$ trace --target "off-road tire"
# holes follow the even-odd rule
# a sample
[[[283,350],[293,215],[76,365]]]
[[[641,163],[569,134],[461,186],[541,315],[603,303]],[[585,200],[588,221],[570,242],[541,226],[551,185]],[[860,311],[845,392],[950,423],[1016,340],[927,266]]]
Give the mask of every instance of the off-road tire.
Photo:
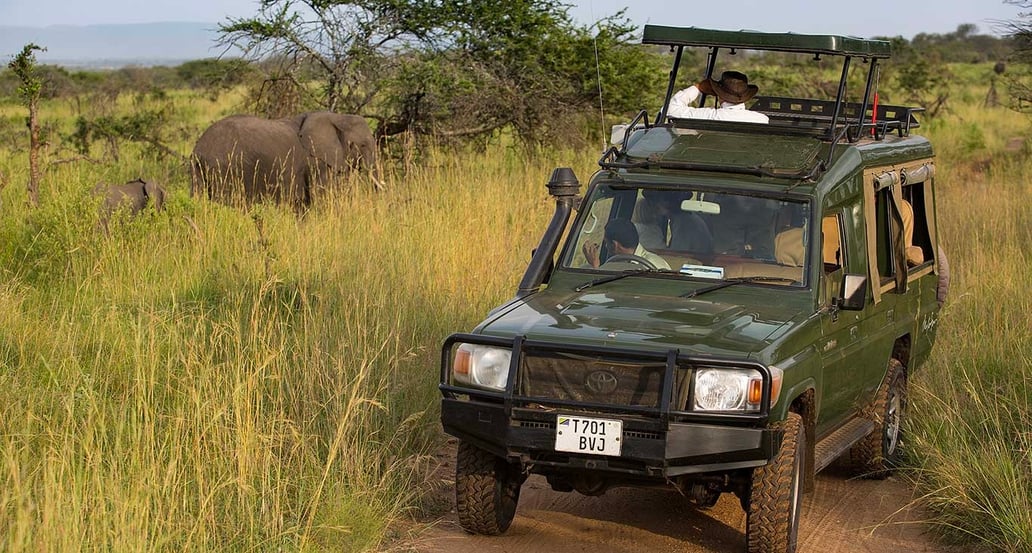
[[[889,361],[886,376],[870,408],[863,414],[875,423],[875,430],[855,444],[849,451],[849,464],[854,471],[866,478],[875,479],[883,479],[889,475],[893,469],[901,465],[903,440],[902,424],[906,413],[907,397],[907,383],[905,370],[901,362],[894,358]]]
[[[496,535],[504,533],[509,527],[515,515],[523,477],[518,467],[514,467],[501,458],[468,443],[460,441],[458,446],[456,466],[456,508],[460,524],[464,530],[473,534]]]
[[[806,439],[801,417],[795,413],[789,413],[787,419],[776,426],[785,431],[780,450],[767,465],[754,469],[748,497],[746,528],[747,552],[752,553],[794,553],[796,549],[801,506]]]

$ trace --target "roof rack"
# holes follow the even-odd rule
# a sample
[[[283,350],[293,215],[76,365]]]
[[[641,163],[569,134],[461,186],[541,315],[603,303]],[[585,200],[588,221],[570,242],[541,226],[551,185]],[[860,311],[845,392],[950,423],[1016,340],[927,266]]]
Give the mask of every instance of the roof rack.
[[[889,58],[891,53],[891,46],[889,42],[880,40],[871,40],[835,35],[813,35],[790,33],[770,33],[746,30],[736,31],[712,30],[693,27],[674,27],[651,25],[644,26],[642,43],[676,46],[707,47],[806,53],[814,53],[872,58]]]
[[[892,45],[886,41],[834,35],[811,35],[791,33],[769,33],[749,30],[733,31],[646,25],[643,32],[642,44],[668,45],[675,53],[664,102],[653,125],[641,114],[628,126],[625,139],[634,128],[657,126],[690,127],[709,127],[698,120],[668,118],[666,114],[674,91],[677,74],[685,47],[704,47],[709,49],[704,78],[712,78],[718,53],[725,48],[733,54],[738,49],[813,54],[817,60],[823,54],[843,57],[841,76],[835,100],[823,100],[774,97],[757,97],[751,109],[765,113],[770,117],[770,125],[756,126],[756,132],[816,136],[831,143],[826,160],[818,166],[831,168],[839,141],[855,142],[866,137],[880,140],[893,131],[904,137],[920,125],[914,115],[924,109],[887,105],[871,106],[879,70],[878,61],[890,57]],[[847,78],[853,57],[860,58],[869,64],[863,100],[859,103],[845,101]],[[613,152],[604,156],[599,162],[605,166],[618,166]],[[626,140],[617,153],[626,153]],[[707,96],[703,94],[699,105],[705,104]],[[806,178],[814,178],[816,174],[808,173]]]
[[[790,126],[802,133],[824,135],[831,124],[835,106],[834,101],[783,97],[758,96],[753,99],[751,110],[761,112],[769,116],[771,127]],[[855,102],[842,103],[840,116],[841,122],[852,134],[846,138],[852,142],[862,137],[865,131],[876,139],[881,139],[886,133],[895,131],[901,137],[909,135],[911,129],[919,128],[920,124],[914,114],[924,111],[924,108],[879,104],[877,108],[865,107]]]

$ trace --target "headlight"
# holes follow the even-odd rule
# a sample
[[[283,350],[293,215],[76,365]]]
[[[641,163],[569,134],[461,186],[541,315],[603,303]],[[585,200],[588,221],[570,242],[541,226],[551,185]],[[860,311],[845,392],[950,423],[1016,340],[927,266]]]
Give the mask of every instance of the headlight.
[[[729,369],[705,368],[697,371],[695,375],[694,402],[694,411],[728,411],[757,412],[761,409],[762,393],[762,376],[759,371],[752,369]],[[771,405],[776,404],[780,391],[783,373],[778,367],[769,367],[772,376]]]
[[[473,344],[462,344],[456,350],[452,371],[453,378],[456,383],[472,385],[501,391],[506,387],[511,357],[511,350],[503,348]]]

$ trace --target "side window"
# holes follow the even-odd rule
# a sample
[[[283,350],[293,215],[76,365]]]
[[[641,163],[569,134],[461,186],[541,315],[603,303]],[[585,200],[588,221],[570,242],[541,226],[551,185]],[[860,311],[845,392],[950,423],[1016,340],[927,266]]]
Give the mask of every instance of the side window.
[[[825,215],[822,220],[821,230],[822,232],[822,252],[824,271],[827,275],[841,269],[844,263],[842,243],[841,220],[840,214]]]
[[[906,215],[909,210],[911,221],[904,220],[904,236],[906,251],[906,261],[909,271],[931,262],[934,258],[929,221],[927,216],[930,199],[926,193],[926,188],[930,186],[926,181],[903,188],[903,203],[901,211]]]
[[[889,292],[907,293],[909,282],[933,271],[935,256],[935,229],[932,173],[935,165],[929,160],[919,160],[902,167],[891,166],[868,169],[864,175],[864,207],[869,271],[875,281],[872,288],[875,303],[879,302],[882,295]]]
[[[910,272],[931,262],[934,257],[930,229],[927,216],[926,191],[927,183],[923,182],[902,187],[895,199],[892,195],[893,191],[889,187],[878,191],[875,196],[877,260],[878,272],[883,284],[887,284],[897,276],[897,267],[905,263],[904,272]],[[893,207],[899,211],[899,222],[893,222]],[[902,254],[898,253],[897,247],[902,249]]]
[[[875,215],[877,262],[878,274],[881,278],[882,284],[891,281],[896,273],[893,252],[892,226],[890,222],[892,216],[891,212],[892,206],[891,189],[885,188],[877,191],[875,197]]]

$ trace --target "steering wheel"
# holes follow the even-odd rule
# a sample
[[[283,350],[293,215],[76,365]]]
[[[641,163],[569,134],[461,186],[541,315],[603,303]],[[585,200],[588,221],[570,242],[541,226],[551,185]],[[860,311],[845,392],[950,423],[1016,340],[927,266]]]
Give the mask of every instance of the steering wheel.
[[[603,265],[607,265],[611,263],[624,263],[640,265],[647,269],[654,270],[659,270],[654,263],[640,256],[632,254],[616,254],[609,257]]]

